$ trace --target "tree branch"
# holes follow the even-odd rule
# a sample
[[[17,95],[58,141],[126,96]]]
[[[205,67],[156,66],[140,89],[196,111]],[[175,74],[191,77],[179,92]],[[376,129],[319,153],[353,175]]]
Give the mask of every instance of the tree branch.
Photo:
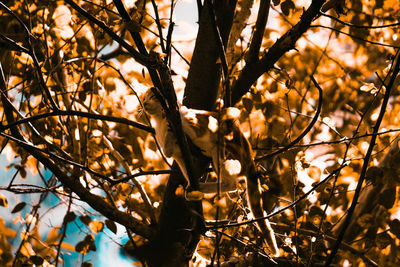
[[[49,117],[58,116],[76,116],[81,117],[98,120],[108,121],[120,123],[128,125],[148,132],[154,134],[154,129],[146,125],[136,122],[123,118],[91,113],[87,112],[71,110],[63,111],[65,110],[57,110],[50,112],[36,115],[18,120],[6,125],[0,125],[0,131],[3,131],[12,127],[22,124],[42,119]]]
[[[138,62],[143,65],[147,67],[149,67],[153,66],[155,62],[152,62],[150,58],[148,56],[144,55],[143,55],[136,50],[129,44],[123,39],[119,36],[110,28],[103,22],[99,20],[82,8],[72,0],[65,0],[65,2],[69,4],[72,8],[82,15],[90,21],[95,24],[99,27],[106,33],[115,41],[118,43],[129,52],[132,57]]]
[[[359,40],[363,42],[386,47],[396,48],[400,48],[400,46],[393,45],[371,41],[370,40],[359,37],[352,34],[347,33],[331,27],[322,25],[311,25],[310,28],[323,28],[328,29],[335,32],[351,37],[351,38]]]
[[[376,29],[392,27],[400,26],[400,23],[395,23],[383,25],[370,26],[362,25],[358,25],[346,22],[339,19],[331,15],[320,12],[321,15],[329,18],[346,26],[355,28],[368,29]]]
[[[44,93],[44,98],[48,101],[50,105],[54,110],[58,110],[58,107],[56,103],[52,97],[50,91],[45,82],[42,71],[34,50],[31,40],[33,36],[28,28],[25,24],[12,10],[7,7],[4,3],[0,2],[0,4],[6,11],[8,13],[15,18],[18,22],[23,28],[25,32],[25,39],[28,45],[28,53],[32,59],[34,67],[35,67],[36,71],[36,73],[38,76],[39,83]]]
[[[191,108],[207,110],[213,110],[214,108],[221,76],[221,66],[217,61],[219,56],[218,45],[212,24],[210,11],[209,2],[205,0],[199,21],[199,29],[188,75],[184,95],[183,104]],[[236,4],[236,1],[231,0],[229,1],[217,1],[214,3],[216,20],[224,46],[226,46],[231,28]]]
[[[323,93],[322,89],[314,78],[313,76],[309,76],[314,84],[317,88],[319,93],[319,97],[317,110],[312,120],[305,130],[294,140],[286,146],[270,154],[260,157],[254,160],[257,162],[268,159],[276,155],[288,150],[292,147],[296,145],[299,141],[301,141],[304,136],[309,132],[317,121],[319,117],[322,108],[323,98]]]
[[[154,85],[162,90],[165,85],[162,84],[156,70],[155,71],[155,67],[160,67],[162,61],[157,60],[151,65],[146,65],[146,66],[148,70],[152,81]],[[132,29],[128,29],[138,49],[140,54],[148,57],[149,58],[153,58],[148,56],[149,54],[144,44],[139,32],[133,31]],[[113,2],[122,18],[125,22],[126,23],[130,23],[133,21],[132,20],[129,14],[126,10],[121,0],[114,0]],[[138,23],[140,22],[135,22]],[[161,35],[160,38],[161,40]]]
[[[275,43],[264,55],[261,60],[251,63],[246,64],[237,80],[233,85],[232,90],[232,103],[236,103],[240,100],[242,96],[248,92],[250,88],[257,80],[261,75],[269,71],[280,58],[288,51],[294,48],[297,41],[310,27],[311,23],[319,14],[320,9],[326,0],[313,0],[309,8],[303,12],[299,22],[278,39]]]
[[[115,221],[127,227],[136,233],[146,238],[151,239],[154,235],[154,230],[140,221],[127,214],[116,209],[109,204],[101,197],[91,193],[81,184],[78,177],[70,176],[60,169],[58,165],[50,160],[50,159],[41,152],[22,142],[18,144],[31,155],[34,157],[53,173],[61,182],[65,186],[69,188],[80,197],[80,199],[90,205],[95,210],[111,220]],[[4,111],[8,123],[14,123],[13,109],[5,99],[7,90],[5,79],[1,63],[0,64],[0,89],[2,92],[1,97],[3,104]],[[23,141],[25,139],[16,127],[11,127],[10,129],[12,134],[15,138]]]
[[[294,229],[290,225],[276,224],[275,223],[274,228],[277,232],[295,231],[294,230],[299,234],[307,235],[311,237],[317,237],[321,235],[321,233],[316,232],[308,229],[304,229],[300,228]],[[356,249],[350,244],[342,242],[341,247],[347,250],[353,254],[361,258],[365,263],[370,264],[366,266],[371,266],[378,267],[378,264],[371,259],[367,257],[363,251],[360,251]],[[336,238],[332,236],[322,232],[322,237],[326,240],[332,242],[336,241]]]
[[[246,63],[249,63],[254,62],[258,60],[260,48],[263,40],[264,33],[268,19],[270,7],[270,0],[261,0],[256,22],[255,27],[254,33],[251,41],[249,50],[247,54],[246,61]]]
[[[375,145],[378,131],[383,119],[389,99],[393,85],[399,72],[400,66],[400,49],[399,49],[394,60],[393,64],[394,68],[392,70],[390,79],[388,85],[386,86],[386,90],[379,114],[379,115],[373,128],[373,134],[370,141],[368,149],[366,153],[360,175],[351,205],[348,209],[346,218],[343,223],[343,226],[339,233],[337,240],[332,249],[332,251],[327,260],[325,266],[329,266],[332,262],[336,254],[345,235],[347,229],[351,222],[352,216],[358,203],[358,199],[360,195],[363,183],[365,179],[369,161]]]
[[[233,223],[215,226],[209,226],[208,225],[207,230],[213,230],[221,228],[232,227],[234,227],[253,223],[257,221],[262,220],[269,219],[278,214],[282,213],[284,210],[289,209],[294,207],[301,201],[305,199],[320,186],[328,181],[332,178],[339,175],[340,171],[345,167],[348,165],[343,164],[340,166],[332,172],[325,178],[319,182],[315,185],[312,188],[290,204],[278,210],[271,213],[266,216],[257,218],[243,222],[237,223]]]
[[[4,40],[4,44],[5,43],[8,45],[10,50],[12,50],[22,52],[29,54],[30,50],[26,48],[18,44],[18,43],[11,39],[7,37],[0,33],[0,38]]]

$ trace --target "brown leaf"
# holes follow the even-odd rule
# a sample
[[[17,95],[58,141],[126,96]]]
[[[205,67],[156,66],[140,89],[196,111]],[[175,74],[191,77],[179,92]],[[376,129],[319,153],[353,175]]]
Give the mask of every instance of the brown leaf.
[[[125,23],[125,26],[127,30],[135,32],[140,32],[141,30],[141,25],[138,21],[134,20],[132,20],[130,21]]]
[[[19,203],[15,206],[11,212],[12,213],[16,213],[22,210],[26,205],[26,204],[25,202],[21,202]]]
[[[384,249],[385,248],[392,243],[393,243],[393,239],[391,237],[387,232],[383,232],[383,233],[378,234],[376,240],[377,244],[380,249]]]
[[[36,255],[32,256],[31,255],[29,259],[36,265],[42,265],[44,261],[45,260],[41,257]]]
[[[82,222],[83,223],[86,225],[89,225],[92,220],[92,218],[90,216],[86,215],[84,216],[80,216],[79,218]]]
[[[248,98],[244,98],[242,99],[243,105],[248,113],[250,113],[253,108],[253,101],[250,99]]]
[[[280,0],[272,0],[272,1],[274,5],[274,6],[278,6],[280,4]]]
[[[388,209],[392,208],[396,200],[396,187],[392,187],[384,190],[379,196],[379,204],[380,204],[386,208]]]
[[[62,223],[67,224],[75,220],[76,216],[74,212],[69,212],[65,215],[64,219],[64,222]]]
[[[290,0],[288,0],[284,1],[281,5],[281,9],[284,15],[288,16],[289,15],[291,10],[295,8],[295,7],[294,3]]]
[[[400,238],[400,221],[397,219],[395,219],[389,222],[390,232],[394,234],[399,240]]]
[[[105,223],[108,229],[110,230],[115,234],[117,234],[117,228],[116,224],[112,221],[107,219],[106,221],[105,219]]]
[[[2,194],[0,192],[0,206],[7,207],[8,205],[8,201],[6,197]]]

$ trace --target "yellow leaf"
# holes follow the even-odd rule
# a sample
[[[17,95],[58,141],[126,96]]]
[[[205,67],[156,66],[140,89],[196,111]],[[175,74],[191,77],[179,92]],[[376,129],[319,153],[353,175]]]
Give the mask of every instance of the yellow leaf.
[[[183,186],[180,185],[175,191],[175,195],[183,197],[184,195],[184,191]]]
[[[236,175],[240,174],[241,170],[241,165],[240,161],[231,159],[227,160],[226,160],[224,164],[225,169],[229,174],[230,175]]]
[[[269,191],[269,188],[267,184],[262,184],[262,186],[261,186],[263,191],[265,192]]]
[[[216,205],[222,208],[227,207],[227,205],[226,198],[222,198],[216,202]]]
[[[62,242],[61,247],[63,249],[71,251],[75,251],[75,247],[72,245],[68,243],[64,242]]]
[[[71,20],[72,15],[71,12],[67,6],[63,5],[59,5],[54,12],[53,16],[52,17],[57,27],[62,27],[69,24]]]
[[[30,243],[24,242],[22,246],[21,247],[20,253],[25,256],[28,257],[35,255],[35,253]]]
[[[46,241],[46,243],[51,244],[56,243],[56,242],[59,238],[60,237],[59,230],[57,228],[53,228],[49,231]]]
[[[93,232],[98,233],[102,231],[104,227],[104,224],[101,222],[96,220],[92,220],[94,221],[90,222],[89,227]]]

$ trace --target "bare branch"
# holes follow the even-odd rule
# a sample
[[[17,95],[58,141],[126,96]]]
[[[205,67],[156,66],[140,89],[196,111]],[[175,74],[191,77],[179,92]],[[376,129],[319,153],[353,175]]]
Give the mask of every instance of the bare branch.
[[[72,0],[66,0],[65,2],[69,4],[72,8],[92,22],[98,26],[114,40],[120,44],[123,48],[125,48],[136,61],[145,66],[148,67],[153,65],[153,63],[148,56],[143,55],[136,50],[129,44],[119,36],[110,28],[103,22],[99,20],[82,8]]]
[[[147,175],[157,175],[166,174],[170,174],[174,171],[172,170],[156,170],[154,171],[143,171],[127,176],[117,180],[114,180],[110,183],[113,184],[113,185],[126,182],[131,180],[137,177]]]
[[[317,110],[312,120],[305,130],[294,140],[286,146],[270,154],[260,157],[254,160],[257,162],[268,159],[276,155],[288,150],[302,140],[305,135],[309,132],[317,121],[319,117],[322,108],[323,98],[323,93],[322,89],[316,81],[313,76],[309,76],[314,84],[317,88],[319,93],[319,97]]]
[[[332,178],[338,176],[340,172],[347,165],[343,164],[340,166],[332,172],[326,177],[322,180],[316,184],[312,188],[290,204],[278,210],[271,213],[266,216],[257,218],[243,222],[237,223],[233,223],[215,226],[209,226],[208,225],[207,230],[213,230],[221,228],[232,227],[234,227],[253,223],[257,221],[262,220],[269,219],[278,214],[282,213],[284,210],[289,209],[294,207],[301,201],[305,199],[320,186],[328,181]]]
[[[152,81],[155,86],[161,89],[163,89],[164,86],[160,80],[160,78],[157,73],[158,72],[154,69],[157,67],[161,67],[162,63],[162,61],[156,60],[153,64],[147,65],[146,66],[149,72]],[[130,29],[129,30],[129,31],[141,55],[154,60],[154,58],[154,57],[149,56],[149,54],[144,44],[139,32],[136,32]],[[126,23],[130,23],[132,20],[129,14],[126,10],[121,0],[114,0],[113,2],[122,18]]]
[[[129,120],[125,118],[121,118],[110,116],[92,113],[80,111],[70,110],[68,111],[60,110],[50,112],[36,115],[18,120],[6,125],[0,125],[0,131],[3,131],[12,127],[22,124],[42,119],[49,117],[58,116],[76,116],[81,117],[98,120],[108,121],[120,123],[128,125],[148,132],[154,134],[154,130],[153,128],[143,124]]]
[[[11,127],[10,129],[14,138],[25,142],[20,142],[19,145],[31,155],[34,157],[51,171],[61,182],[61,183],[69,188],[80,197],[80,199],[90,205],[94,209],[106,217],[123,225],[140,235],[147,238],[152,238],[154,234],[154,230],[140,221],[125,213],[116,209],[109,204],[101,197],[91,193],[80,183],[79,178],[68,174],[61,170],[57,164],[53,162],[39,150],[33,148],[24,141],[24,138],[16,127]],[[0,63],[0,89],[2,92],[1,97],[6,118],[9,124],[14,122],[14,117],[12,113],[12,108],[7,101],[5,101],[7,89],[3,71]]]
[[[350,223],[355,209],[358,203],[358,199],[360,195],[363,183],[365,179],[369,161],[375,145],[378,132],[384,116],[391,92],[393,86],[400,69],[400,49],[398,49],[396,56],[393,61],[393,69],[387,74],[390,75],[390,79],[386,89],[384,97],[379,114],[374,127],[373,128],[373,134],[371,138],[367,152],[365,156],[359,179],[357,185],[352,202],[350,206],[347,211],[347,215],[343,223],[343,227],[339,234],[336,242],[332,249],[332,251],[328,257],[325,266],[329,266],[332,262],[338,250],[343,239],[347,229]]]
[[[11,50],[23,52],[28,54],[30,53],[29,49],[26,48],[18,44],[18,43],[11,39],[7,37],[0,33],[0,38],[4,40],[4,44],[5,43],[7,44],[9,49]]]
[[[381,46],[395,48],[400,48],[400,46],[386,44],[372,41],[356,36],[339,30],[328,26],[320,25],[311,25],[310,28],[318,28],[316,27],[328,29],[338,33],[346,35],[351,37],[352,38],[368,43]]]
[[[312,22],[319,14],[320,9],[326,0],[313,0],[309,8],[304,11],[299,22],[295,25],[276,41],[272,47],[267,51],[259,61],[246,64],[237,80],[233,85],[232,90],[232,103],[238,102],[244,94],[248,92],[253,83],[255,83],[261,75],[269,71],[280,58],[288,51],[294,48],[297,41],[310,27]]]
[[[254,33],[251,41],[249,50],[247,55],[246,60],[247,63],[257,61],[259,56],[259,53],[268,19],[270,6],[270,0],[261,0],[256,22],[255,27]]]
[[[58,110],[58,107],[56,103],[52,97],[50,91],[45,82],[43,74],[38,60],[36,56],[34,48],[33,48],[31,40],[33,37],[30,31],[23,21],[10,9],[3,3],[1,1],[0,4],[6,11],[8,13],[12,16],[20,23],[23,28],[24,29],[26,38],[25,38],[28,45],[28,53],[32,59],[33,60],[33,64],[36,70],[36,74],[38,75],[39,83],[41,87],[44,92],[44,96],[47,101],[49,101],[50,106],[55,110]]]
[[[360,251],[356,249],[350,244],[342,242],[341,247],[349,251],[353,254],[359,257],[366,263],[367,263],[371,266],[379,267],[378,266],[378,264],[371,259],[367,257],[363,251]],[[323,240],[332,241],[336,241],[336,238],[332,236],[325,233],[320,233],[307,229],[297,228],[296,230],[299,234],[311,236],[309,237],[315,237],[322,236]],[[288,225],[279,224],[275,224],[274,227],[277,231],[278,232],[294,231],[293,227],[292,227]]]
[[[321,12],[320,14],[323,16],[327,17],[344,25],[349,27],[365,29],[377,29],[393,27],[400,26],[400,23],[395,23],[383,25],[370,26],[362,25],[358,25],[346,22],[339,19],[333,16]]]
[[[155,4],[155,0],[151,0],[151,1],[154,11],[156,17],[155,20],[159,34],[160,44],[161,48],[164,53],[167,51],[164,44],[164,40],[162,31],[162,27],[161,22],[159,16],[158,8],[156,2]]]

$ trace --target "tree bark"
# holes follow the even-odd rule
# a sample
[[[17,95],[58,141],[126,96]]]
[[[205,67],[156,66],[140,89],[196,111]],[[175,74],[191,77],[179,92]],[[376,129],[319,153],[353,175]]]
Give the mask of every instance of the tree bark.
[[[179,167],[175,163],[173,167],[176,171],[170,177],[166,189],[159,219],[159,230],[156,238],[134,252],[137,256],[145,260],[149,266],[187,266],[195,250],[205,227],[202,212],[202,201],[188,201],[175,193],[178,186],[185,183],[185,179],[179,171]],[[211,20],[209,1],[205,1],[201,14],[198,34],[186,85],[183,104],[192,108],[210,110],[214,108],[221,77],[221,66],[217,61],[219,56],[216,38]],[[237,0],[225,0],[223,1],[215,1],[214,5],[217,23],[224,45],[227,43]],[[209,159],[206,158],[190,144],[194,164],[192,172],[197,180],[204,174],[209,164]]]

